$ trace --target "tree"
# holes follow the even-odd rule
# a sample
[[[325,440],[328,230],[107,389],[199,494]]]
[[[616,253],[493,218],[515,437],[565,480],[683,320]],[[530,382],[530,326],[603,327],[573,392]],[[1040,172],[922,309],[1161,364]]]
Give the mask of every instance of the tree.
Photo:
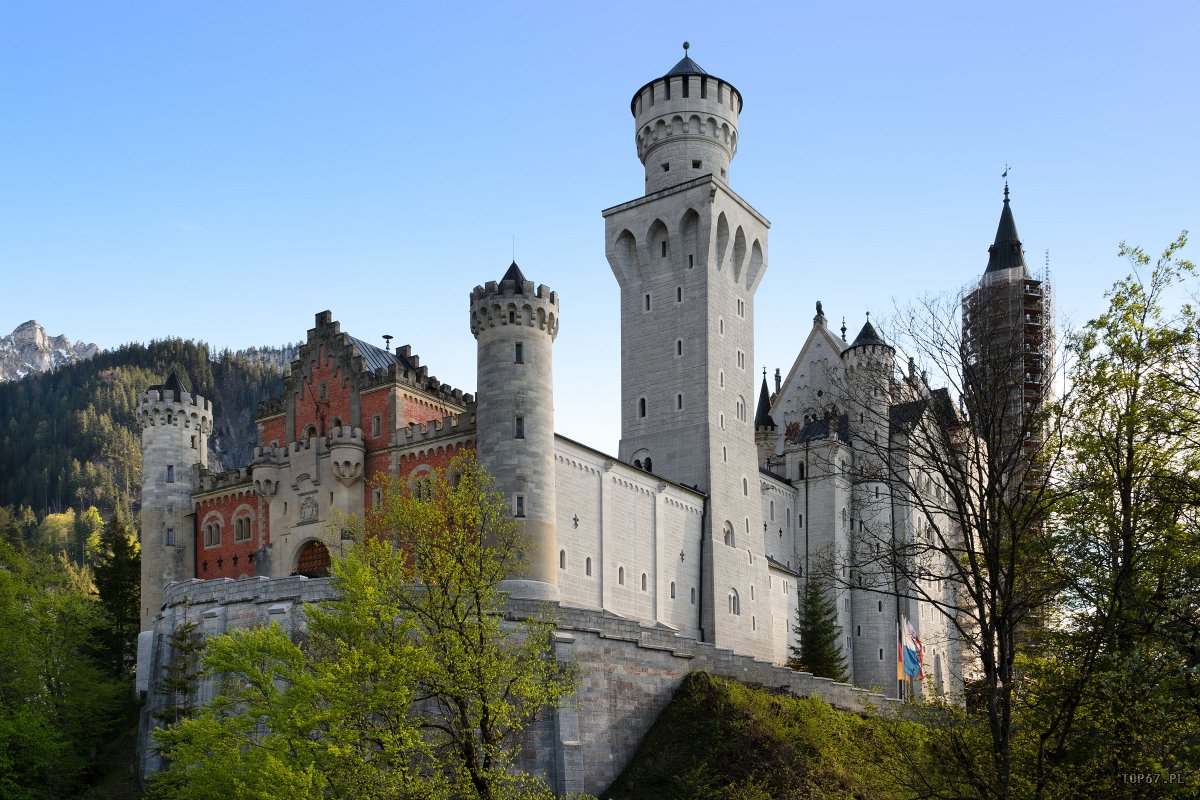
[[[100,533],[97,544],[94,578],[99,598],[107,613],[108,619],[104,639],[116,675],[127,674],[136,659],[136,645],[140,622],[140,546],[119,503],[117,508]]]
[[[1200,756],[1200,604],[1196,590],[1200,566],[1200,320],[1189,302],[1172,311],[1169,305],[1179,286],[1195,273],[1195,266],[1178,255],[1187,242],[1185,231],[1153,262],[1140,248],[1121,245],[1120,254],[1129,260],[1133,271],[1108,293],[1109,309],[1086,326],[1072,342],[1074,393],[1062,410],[1067,432],[1067,456],[1062,475],[1054,544],[1056,566],[1070,625],[1054,633],[1054,656],[1035,664],[1039,685],[1030,716],[1042,730],[1035,752],[1038,794],[1045,796],[1125,796],[1137,789],[1116,779],[1124,773],[1156,774],[1164,793],[1171,790],[1170,776],[1192,772]],[[1175,786],[1181,796],[1195,787]]]
[[[156,736],[170,761],[170,769],[155,780],[164,797],[224,797],[241,792],[258,797],[549,797],[545,784],[517,769],[522,732],[542,713],[554,707],[574,690],[574,667],[555,658],[553,617],[508,607],[497,585],[519,567],[523,542],[502,495],[470,455],[462,455],[419,496],[400,483],[383,485],[383,498],[364,519],[345,523],[356,540],[331,565],[334,599],[308,609],[308,636],[303,643],[292,642],[278,627],[237,632],[210,640],[202,657],[206,674],[223,675],[223,687],[212,704]]]
[[[800,638],[800,646],[790,646],[791,658],[788,664],[792,669],[809,672],[816,676],[841,681],[847,680],[845,659],[838,645],[837,609],[834,601],[828,597],[823,580],[813,576],[797,589],[799,596],[796,625],[793,630]]]

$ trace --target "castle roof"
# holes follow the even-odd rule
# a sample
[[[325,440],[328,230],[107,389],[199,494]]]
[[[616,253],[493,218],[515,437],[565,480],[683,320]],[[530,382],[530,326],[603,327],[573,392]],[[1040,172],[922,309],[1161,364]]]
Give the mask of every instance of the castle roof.
[[[173,392],[176,399],[180,398],[182,393],[186,391],[183,387],[182,383],[176,372],[172,370],[164,384],[151,386],[148,389],[156,391],[169,391]]]
[[[947,388],[939,388],[931,392],[930,396],[911,401],[892,405],[889,410],[889,424],[892,433],[908,433],[916,427],[926,412],[932,410],[940,424],[950,427],[957,425],[959,420]]]
[[[754,424],[756,429],[763,428],[771,430],[775,430],[777,426],[770,414],[770,399],[768,386],[765,371],[760,391]]]
[[[1008,185],[1005,184],[1003,207],[994,243],[989,249],[989,258],[985,274],[1014,268],[1027,269],[1023,251],[1010,206]]]
[[[798,443],[815,440],[828,439],[832,436],[843,442],[849,442],[849,417],[845,415],[833,415],[827,414],[822,417],[811,420],[801,427],[793,429],[792,426],[798,423],[791,423],[785,439],[790,443]]]
[[[869,317],[853,342],[850,347],[856,347],[874,345],[885,346],[889,346],[878,333],[871,323],[870,324]]]
[[[502,278],[500,282],[502,290],[505,283],[514,283],[515,293],[522,293],[526,279],[516,262],[514,260]]]
[[[362,356],[364,364],[368,372],[373,372],[379,369],[385,369],[395,363],[403,369],[410,370],[414,369],[411,363],[401,354],[383,349],[352,336],[347,336],[358,355]]]
[[[688,56],[686,54],[666,75],[688,75],[692,74],[705,75],[709,74]]]

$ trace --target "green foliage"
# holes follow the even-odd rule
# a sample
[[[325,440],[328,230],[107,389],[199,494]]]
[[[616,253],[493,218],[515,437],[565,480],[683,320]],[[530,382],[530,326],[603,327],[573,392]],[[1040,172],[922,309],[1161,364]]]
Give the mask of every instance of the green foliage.
[[[382,503],[361,523],[345,522],[359,537],[331,566],[336,599],[307,608],[308,634],[302,643],[293,642],[276,626],[213,637],[203,651],[204,672],[222,677],[222,688],[214,702],[155,735],[171,767],[154,778],[152,796],[179,798],[253,797],[258,798],[331,797],[361,798],[550,797],[548,788],[514,768],[520,733],[542,712],[555,705],[574,688],[573,668],[555,659],[552,619],[505,620],[497,584],[516,569],[521,541],[501,494],[472,458],[462,456],[451,465],[452,481],[440,473],[427,496],[417,498],[400,485],[387,486]]]
[[[66,560],[24,550],[2,541],[0,545],[0,653],[4,653],[4,668],[0,672],[0,796],[38,798],[73,796],[110,766],[101,757],[106,744],[119,729],[130,723],[130,686],[113,678],[97,654],[105,622],[104,610],[93,595],[89,571]]]
[[[789,665],[792,669],[809,672],[816,676],[830,678],[837,681],[845,681],[847,676],[845,659],[838,645],[837,609],[834,601],[828,597],[824,584],[818,577],[811,577],[798,587],[799,601],[797,612],[797,624],[793,630],[800,636],[800,647],[792,646]]]
[[[903,721],[866,718],[834,709],[817,698],[797,698],[697,672],[687,676],[644,740],[634,758],[603,797],[618,799],[651,797],[678,800],[748,800],[792,798],[895,798],[911,796],[903,783],[903,752],[921,750],[923,733],[920,727]]]
[[[278,395],[282,389],[280,367],[259,357],[224,352],[211,361],[207,345],[172,338],[146,345],[130,344],[84,361],[0,385],[0,505],[28,505],[42,515],[95,506],[106,516],[128,501],[136,508],[140,495],[141,442],[135,415],[137,396],[151,385],[161,383],[173,367],[196,391],[214,402],[215,448],[211,451],[230,465],[245,464],[255,443],[254,410],[258,401]],[[55,528],[51,533],[65,550],[76,544],[71,558],[81,562],[83,557],[79,542]]]
[[[94,579],[99,599],[107,614],[103,642],[116,676],[130,673],[136,661],[136,646],[140,623],[140,544],[119,504],[117,509],[98,536],[94,549]]]
[[[199,623],[195,620],[185,620],[174,628],[169,637],[161,675],[155,688],[156,693],[165,698],[154,714],[157,720],[168,725],[176,725],[195,714],[201,654],[204,647],[204,639],[198,631]]]

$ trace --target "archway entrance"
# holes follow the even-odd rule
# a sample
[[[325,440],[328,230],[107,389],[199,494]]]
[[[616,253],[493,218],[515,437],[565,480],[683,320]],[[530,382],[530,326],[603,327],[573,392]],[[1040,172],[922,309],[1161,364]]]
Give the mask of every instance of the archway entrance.
[[[311,578],[325,577],[329,576],[330,554],[325,545],[318,541],[311,541],[304,546],[300,552],[296,569],[296,574]]]

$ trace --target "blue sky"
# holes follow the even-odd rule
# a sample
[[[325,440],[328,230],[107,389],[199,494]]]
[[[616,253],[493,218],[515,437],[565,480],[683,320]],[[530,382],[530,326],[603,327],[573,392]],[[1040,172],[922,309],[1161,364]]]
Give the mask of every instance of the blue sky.
[[[994,3],[514,3],[510,4],[11,2],[0,6],[0,333],[34,317],[50,331],[108,346],[177,334],[233,348],[301,340],[315,313],[328,308],[357,337],[408,342],[443,382],[474,389],[474,343],[467,325],[470,287],[503,274],[513,250],[526,275],[561,292],[564,321],[555,351],[558,431],[613,452],[619,435],[618,290],[604,257],[601,210],[642,194],[629,101],[635,90],[676,63],[686,38],[699,65],[737,86],[746,100],[730,185],[771,220],[769,267],[756,301],[757,362],[786,372],[810,326],[815,300],[855,333],[868,309],[878,318],[921,293],[953,292],[981,273],[999,216],[1003,169],[1009,163],[1014,213],[1031,265],[1050,259],[1060,316],[1079,324],[1102,309],[1104,290],[1128,268],[1115,254],[1122,239],[1156,252],[1186,227],[1200,235],[1200,3]]]

